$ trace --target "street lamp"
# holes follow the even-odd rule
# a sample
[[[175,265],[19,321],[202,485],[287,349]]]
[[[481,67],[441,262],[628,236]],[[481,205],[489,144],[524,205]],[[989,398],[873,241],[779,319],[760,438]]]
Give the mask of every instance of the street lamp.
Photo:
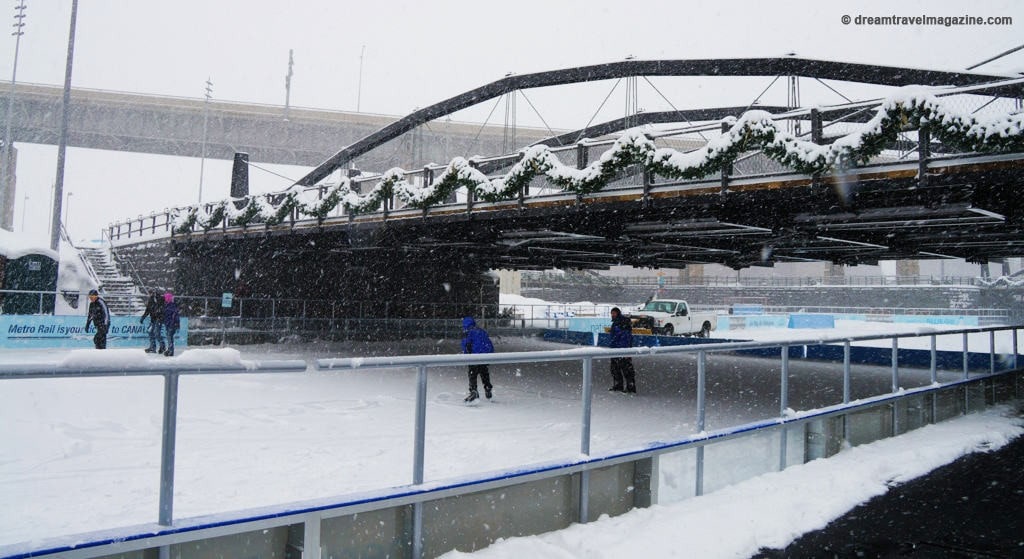
[[[10,167],[10,161],[13,156],[12,143],[12,131],[13,103],[16,80],[17,63],[20,47],[20,40],[23,33],[26,4],[21,0],[15,7],[15,12],[12,36],[16,37],[16,42],[11,81],[11,86],[8,93],[7,106],[7,112],[4,137],[0,155],[0,228],[5,227],[13,228],[13,223],[5,223],[8,205],[8,197],[10,197],[11,210],[13,210],[13,172],[9,176],[7,172]]]
[[[201,152],[201,163],[199,188],[198,205],[202,204],[203,179],[205,162],[208,127],[209,103],[212,97],[212,82],[209,76],[206,82],[204,109],[203,134]]]
[[[74,193],[69,191],[67,195],[66,200],[65,216],[63,222],[62,222],[65,229],[65,233],[69,235],[68,228],[70,216],[70,208],[71,198]]]
[[[25,229],[26,211],[27,205],[27,201],[29,197],[26,193],[23,198],[22,216],[21,225],[21,232],[24,233]]]
[[[73,65],[75,36],[77,19],[78,0],[72,0],[67,56],[62,100],[60,137],[58,145],[57,158],[57,168],[55,180],[53,201],[54,205],[51,215],[51,249],[59,252],[60,242],[60,219],[62,214],[61,207],[63,199],[63,193],[66,153],[69,124],[71,94],[71,84]]]

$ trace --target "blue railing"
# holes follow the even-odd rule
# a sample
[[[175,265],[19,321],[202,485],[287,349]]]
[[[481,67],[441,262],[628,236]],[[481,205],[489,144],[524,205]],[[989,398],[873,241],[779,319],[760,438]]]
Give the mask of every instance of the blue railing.
[[[411,484],[358,494],[200,518],[173,519],[174,459],[177,415],[178,381],[180,375],[299,372],[310,369],[303,360],[228,365],[217,363],[208,365],[155,361],[115,369],[98,366],[71,367],[34,363],[0,365],[0,379],[23,379],[122,376],[162,376],[164,380],[161,477],[157,523],[65,538],[0,547],[0,559],[59,555],[63,557],[94,557],[147,548],[160,548],[165,556],[171,545],[267,528],[302,524],[305,557],[319,557],[321,522],[326,518],[398,506],[412,506],[411,547],[414,558],[423,556],[423,504],[438,499],[569,474],[579,474],[578,520],[585,523],[589,517],[589,481],[592,470],[689,448],[696,449],[695,496],[704,493],[704,446],[765,431],[781,431],[778,468],[787,466],[786,428],[839,415],[845,418],[864,409],[1018,372],[1018,331],[1024,325],[912,334],[796,339],[783,342],[717,342],[709,340],[689,345],[638,347],[625,349],[581,348],[570,351],[538,351],[476,355],[434,355],[316,360],[312,366],[321,371],[414,368],[417,372]],[[579,458],[522,466],[513,469],[429,482],[424,479],[428,369],[484,363],[495,365],[559,361],[582,363]],[[696,434],[676,440],[640,443],[635,447],[600,453],[591,452],[591,420],[593,392],[593,361],[617,357],[645,358],[672,354],[692,354],[697,360]],[[706,430],[708,355],[725,353],[780,359],[779,416],[711,431]],[[800,358],[842,361],[843,403],[799,413],[789,410],[789,361]],[[851,366],[857,363],[886,365],[885,353],[891,366],[891,392],[850,401]],[[930,385],[908,390],[900,389],[900,367],[928,367]],[[988,360],[968,351],[968,334],[989,333]],[[937,351],[936,336],[962,335],[963,352]],[[911,354],[899,348],[900,339],[930,337],[930,349]],[[995,337],[1002,330],[1012,335],[1012,352],[997,355]],[[957,379],[940,384],[938,374],[940,367],[953,365],[962,373]],[[891,339],[891,348],[864,349],[853,344]],[[893,414],[892,435],[898,434],[897,420]],[[959,361],[941,357],[951,353],[960,355]]]

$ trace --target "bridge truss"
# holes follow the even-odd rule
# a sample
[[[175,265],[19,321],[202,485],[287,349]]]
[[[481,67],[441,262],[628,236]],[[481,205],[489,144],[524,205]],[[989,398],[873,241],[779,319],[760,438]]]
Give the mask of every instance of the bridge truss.
[[[696,263],[721,263],[737,268],[786,262],[827,261],[839,264],[869,264],[888,259],[961,258],[977,263],[1024,255],[1022,208],[1017,192],[1024,163],[1024,137],[1019,99],[1024,93],[1024,79],[784,58],[737,61],[633,61],[507,78],[418,111],[343,149],[283,193],[181,209],[113,225],[110,238],[123,243],[157,234],[173,235],[178,243],[229,243],[232,239],[318,237],[317,246],[351,258],[445,254],[447,258],[471,258],[490,269],[605,268],[615,265],[680,268]],[[349,178],[345,168],[351,159],[427,121],[515,89],[638,75],[761,75],[776,73],[890,85],[926,84],[932,88],[888,97],[817,108],[760,107],[755,114],[736,107],[640,114],[549,138],[514,154]],[[966,109],[1009,99],[1012,107],[993,116],[976,116]],[[568,140],[611,134],[603,139]]]

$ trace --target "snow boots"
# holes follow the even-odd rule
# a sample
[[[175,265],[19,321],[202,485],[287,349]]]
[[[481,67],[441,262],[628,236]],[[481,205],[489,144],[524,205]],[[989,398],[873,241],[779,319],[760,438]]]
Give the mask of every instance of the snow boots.
[[[464,402],[469,403],[474,401],[478,399],[479,397],[478,391],[474,390],[471,390],[469,394],[464,400]],[[490,396],[488,393],[487,397],[489,398]]]

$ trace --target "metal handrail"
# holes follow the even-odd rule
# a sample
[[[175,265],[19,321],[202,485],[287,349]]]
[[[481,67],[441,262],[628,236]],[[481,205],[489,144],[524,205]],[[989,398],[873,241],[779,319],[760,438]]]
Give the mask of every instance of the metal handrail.
[[[705,397],[708,353],[714,353],[779,348],[782,367],[779,418],[761,422],[765,427],[785,429],[789,423],[809,420],[822,415],[848,413],[850,404],[855,409],[905,395],[899,385],[898,346],[901,338],[931,337],[930,385],[911,393],[933,390],[969,380],[968,334],[989,332],[989,375],[996,375],[995,331],[1013,331],[1013,343],[1009,371],[1018,369],[1018,332],[1024,325],[1006,327],[971,328],[938,332],[879,335],[813,337],[776,342],[747,342],[713,343],[689,346],[625,348],[621,349],[581,348],[563,351],[539,351],[466,355],[433,355],[316,359],[315,368],[322,371],[359,370],[386,368],[417,368],[417,381],[412,487],[402,493],[413,506],[413,557],[422,556],[422,518],[424,502],[432,491],[444,490],[434,485],[424,486],[425,437],[427,368],[440,366],[562,361],[580,361],[582,365],[581,428],[580,452],[585,458],[570,466],[581,475],[580,521],[587,522],[586,486],[591,469],[647,452],[653,455],[671,447],[697,443],[697,496],[703,493],[703,444],[737,435],[735,428],[711,433],[704,432],[707,409]],[[591,402],[593,395],[593,360],[617,357],[645,357],[663,354],[696,354],[698,363],[697,434],[659,449],[649,447],[639,450],[617,451],[608,458],[591,456],[590,444]],[[0,365],[0,379],[124,376],[164,376],[164,416],[161,471],[159,524],[165,527],[173,526],[173,491],[178,379],[181,374],[212,374],[300,372],[309,369],[304,361],[273,361],[234,364],[161,361],[146,361],[112,369],[108,366],[89,364],[24,363]],[[788,366],[791,346],[841,344],[843,348],[843,406],[833,406],[794,416],[788,410]],[[892,393],[852,402],[850,397],[851,343],[892,339]],[[936,338],[940,335],[963,335],[963,377],[951,383],[938,384]],[[311,539],[319,540],[319,526],[311,527],[309,523],[319,517],[302,520]],[[786,438],[781,437],[779,469],[786,466]],[[270,516],[287,517],[290,513]]]
[[[98,364],[28,363],[0,364],[0,379],[78,378],[86,377],[133,376],[164,376],[161,466],[159,509],[159,524],[171,525],[173,517],[173,505],[178,389],[179,375],[214,374],[244,374],[263,373],[304,372],[308,369],[305,361],[291,360],[287,361],[261,361],[235,364],[159,361],[125,364],[114,371],[109,365]]]
[[[108,228],[112,241],[120,241],[122,236],[119,230],[121,225],[129,225],[128,233],[123,235],[130,239],[133,233],[138,232],[140,236],[144,236],[147,229],[155,236],[157,235],[155,221],[157,217],[163,216],[167,222],[172,222],[171,213],[188,208],[175,208],[159,212],[154,212],[137,218],[111,224]],[[652,191],[695,188],[707,184],[718,183],[720,178],[703,178],[697,179],[658,181],[650,187]],[[288,226],[311,224],[321,224],[332,219],[355,218],[354,214],[348,214],[340,203],[327,220],[320,220],[314,217],[293,217]],[[386,211],[372,212],[359,216],[366,218],[383,215],[394,217],[402,216],[401,211],[407,212],[408,216],[420,217],[424,215],[424,209],[405,208],[394,199],[394,205]],[[775,172],[757,173],[733,178],[739,182],[788,177],[807,177],[792,170]],[[557,191],[552,193],[541,193],[530,195],[529,199],[538,203],[545,203],[561,198],[575,201],[576,193]],[[911,166],[917,163],[894,161],[874,163],[870,165],[856,168],[856,172],[866,172],[873,169]],[[1019,157],[1019,154],[961,154],[953,157],[964,159],[972,159],[999,160],[1007,158]],[[497,202],[474,201],[473,207],[492,208],[519,203],[515,199]],[[467,206],[463,201],[449,204],[438,204],[427,211],[443,211]],[[423,169],[409,170],[406,174],[407,179],[417,178],[425,174]],[[595,193],[591,196],[616,195],[622,190],[613,188]],[[356,183],[379,180],[379,175],[355,178]],[[951,159],[940,157],[933,157],[930,164],[934,167]],[[222,225],[210,230],[221,232],[226,229],[235,229],[239,227]],[[304,187],[304,190],[324,190],[324,185]],[[268,227],[264,224],[252,224],[246,228]],[[143,225],[146,220],[152,220],[155,225],[148,227]],[[202,235],[207,233],[201,230],[189,234]],[[132,229],[133,223],[138,223],[138,229]],[[174,234],[172,226],[170,236]]]

